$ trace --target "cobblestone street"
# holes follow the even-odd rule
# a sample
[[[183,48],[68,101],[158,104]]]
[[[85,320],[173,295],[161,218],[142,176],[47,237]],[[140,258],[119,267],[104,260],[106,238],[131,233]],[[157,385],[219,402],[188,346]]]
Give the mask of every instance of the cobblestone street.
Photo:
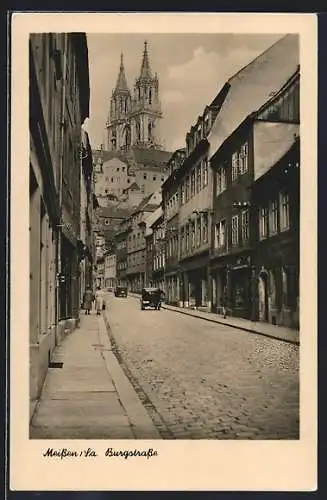
[[[123,365],[141,391],[146,395],[161,418],[170,438],[180,439],[299,439],[299,350],[298,346],[184,315],[167,310],[155,311],[141,311],[138,300],[132,297],[119,299],[108,293],[106,315],[110,324],[111,332]]]

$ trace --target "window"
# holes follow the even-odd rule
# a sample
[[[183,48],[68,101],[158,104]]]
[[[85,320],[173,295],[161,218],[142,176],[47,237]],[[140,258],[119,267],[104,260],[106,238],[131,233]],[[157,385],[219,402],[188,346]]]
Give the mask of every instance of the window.
[[[241,217],[241,228],[242,238],[242,242],[246,242],[249,238],[249,212],[250,211],[246,210],[242,212]]]
[[[278,207],[277,200],[273,200],[270,205],[270,212],[269,216],[270,216],[269,226],[270,230],[270,234],[276,234],[278,229]]]
[[[183,182],[181,185],[180,192],[180,196],[181,204],[182,206],[185,202],[185,186]]]
[[[202,223],[202,233],[203,243],[207,243],[208,241],[208,216],[207,214],[203,214]]]
[[[239,171],[238,173],[239,166],[238,163],[238,154],[236,151],[232,156],[232,181],[234,181],[237,179]]]
[[[240,163],[239,167],[241,175],[247,172],[248,170],[248,144],[246,143],[241,146],[240,155],[239,159]]]
[[[161,177],[161,182],[164,182],[164,177]]]
[[[130,179],[127,179],[127,183],[129,184],[130,183]]]
[[[193,170],[191,174],[191,196],[192,198],[195,194],[195,170]]]
[[[147,174],[146,173],[143,175],[143,179],[146,180],[147,178]]]
[[[114,181],[113,177],[112,179],[111,177],[111,183],[115,182]]]
[[[189,225],[187,225],[186,228],[186,237],[185,235],[186,241],[186,251],[190,250],[189,249]]]
[[[156,181],[156,176],[153,176],[153,181]]]
[[[197,187],[196,191],[199,192],[201,189],[201,165],[202,164],[198,165],[197,170],[197,174],[196,189]]]
[[[206,158],[203,162],[203,178],[202,187],[205,187],[208,183],[208,163]]]
[[[226,171],[224,167],[222,167],[218,169],[216,176],[216,192],[217,196],[221,194],[226,188]]]
[[[289,198],[289,194],[284,192],[285,193],[280,193],[280,230],[283,231],[288,230],[290,227],[290,215]]]
[[[122,172],[125,172],[125,167],[122,167]]]
[[[190,179],[188,175],[186,179],[185,192],[185,201],[187,202],[189,200],[190,186]]]
[[[232,217],[232,246],[237,246],[238,244],[238,215]]]
[[[191,228],[192,235],[191,238],[191,245],[193,249],[195,246],[195,224],[193,221]]]
[[[267,238],[268,234],[268,212],[267,207],[262,207],[260,208],[259,221],[259,237],[260,239],[264,239]]]
[[[119,167],[118,166],[116,170],[117,170],[118,173],[119,171]]]
[[[220,249],[221,248],[225,246],[225,234],[226,222],[225,220],[221,220],[220,222],[216,224],[215,231],[216,229],[215,242],[215,247]]]
[[[199,246],[201,245],[201,217],[198,217],[196,223],[196,245]]]

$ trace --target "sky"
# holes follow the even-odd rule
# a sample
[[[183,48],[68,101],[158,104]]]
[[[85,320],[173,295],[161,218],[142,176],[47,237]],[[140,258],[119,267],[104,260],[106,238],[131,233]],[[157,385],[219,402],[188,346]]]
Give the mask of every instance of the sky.
[[[127,82],[131,91],[136,78],[139,75],[145,39],[147,41],[150,64],[153,74],[157,72],[159,80],[159,89],[163,115],[160,126],[164,149],[172,151],[185,146],[185,135],[204,110],[205,106],[211,102],[229,78],[279,39],[282,34],[174,34],[87,34],[90,77],[90,117],[85,124],[93,149],[99,148],[101,143],[105,143],[105,124],[108,115],[111,93],[116,83],[120,62],[120,54],[124,53],[124,63]]]

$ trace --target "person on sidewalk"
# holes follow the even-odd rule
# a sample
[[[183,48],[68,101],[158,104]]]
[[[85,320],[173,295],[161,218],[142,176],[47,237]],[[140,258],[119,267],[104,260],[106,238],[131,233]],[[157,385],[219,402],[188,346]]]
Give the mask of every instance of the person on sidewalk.
[[[90,287],[87,287],[84,293],[83,298],[83,306],[85,310],[85,314],[87,314],[89,315],[92,308],[92,303],[95,299],[94,293]]]
[[[222,312],[223,318],[226,318],[227,314],[227,292],[225,288],[224,290],[221,298],[221,302]]]
[[[102,310],[104,309],[104,301],[103,292],[99,286],[95,294],[95,306],[97,315],[100,315]]]

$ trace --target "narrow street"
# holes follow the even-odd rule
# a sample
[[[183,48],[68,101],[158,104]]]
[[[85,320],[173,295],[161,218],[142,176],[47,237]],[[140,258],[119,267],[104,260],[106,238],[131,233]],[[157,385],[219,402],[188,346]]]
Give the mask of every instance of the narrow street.
[[[299,378],[299,350],[298,346],[195,318],[166,310],[157,311],[151,310],[141,311],[136,297],[116,298],[111,293],[106,296],[107,305],[106,314],[117,356],[152,417],[165,437],[179,439],[298,439],[299,435]]]

